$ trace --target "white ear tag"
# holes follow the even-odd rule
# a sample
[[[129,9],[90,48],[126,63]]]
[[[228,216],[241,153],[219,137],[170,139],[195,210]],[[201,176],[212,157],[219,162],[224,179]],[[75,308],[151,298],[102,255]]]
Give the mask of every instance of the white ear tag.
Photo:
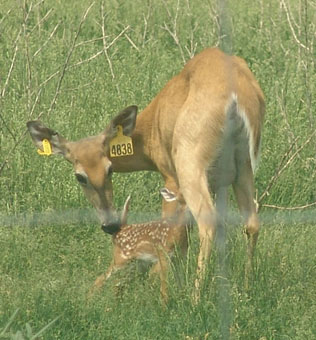
[[[132,138],[129,136],[125,136],[123,133],[123,129],[121,125],[117,125],[117,134],[110,142],[110,156],[113,157],[117,157],[133,155],[133,149]]]

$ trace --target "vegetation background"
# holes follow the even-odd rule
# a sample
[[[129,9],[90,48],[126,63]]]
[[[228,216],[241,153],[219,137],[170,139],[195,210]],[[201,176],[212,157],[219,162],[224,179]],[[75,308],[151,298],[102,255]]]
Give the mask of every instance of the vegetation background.
[[[17,335],[31,338],[30,328],[40,330],[58,317],[57,321],[42,334],[44,339],[262,339],[316,339],[316,257],[315,253],[316,151],[316,74],[315,70],[316,0],[259,0],[255,1],[175,0],[117,1],[1,0],[0,7],[0,326],[0,337]],[[245,59],[261,85],[266,97],[266,114],[260,167],[256,174],[257,199],[261,213],[262,227],[256,254],[254,273],[249,291],[244,289],[245,244],[241,231],[240,219],[233,213],[228,231],[226,280],[221,278],[216,252],[213,252],[210,270],[200,305],[192,306],[191,295],[194,279],[198,240],[194,229],[188,259],[180,272],[182,286],[178,285],[172,272],[170,276],[170,302],[166,309],[161,306],[157,282],[149,282],[145,276],[133,271],[121,274],[125,288],[119,293],[114,289],[115,279],[91,301],[86,301],[86,293],[97,275],[104,271],[111,259],[111,241],[101,231],[93,212],[76,182],[69,164],[59,157],[39,157],[26,132],[25,121],[39,119],[66,137],[73,140],[102,131],[112,116],[128,105],[137,104],[142,110],[171,77],[180,71],[186,61],[207,46],[218,46]],[[132,193],[131,220],[144,219],[159,215],[160,205],[159,189],[162,184],[158,173],[114,174],[115,202],[119,208],[128,194]],[[9,326],[8,321],[18,307],[20,311]]]

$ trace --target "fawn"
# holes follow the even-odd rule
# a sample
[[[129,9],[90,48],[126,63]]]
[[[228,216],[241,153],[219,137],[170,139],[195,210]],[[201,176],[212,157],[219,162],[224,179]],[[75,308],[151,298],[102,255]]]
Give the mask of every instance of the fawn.
[[[185,255],[187,250],[188,244],[187,230],[188,224],[186,216],[185,203],[179,203],[179,208],[176,215],[171,218],[167,218],[156,221],[132,224],[127,224],[127,216],[130,199],[129,195],[124,205],[120,222],[103,228],[104,231],[112,235],[114,245],[112,262],[106,273],[98,277],[90,291],[90,296],[97,289],[101,288],[105,282],[113,273],[122,268],[135,259],[156,264],[151,269],[150,274],[155,273],[159,273],[160,277],[160,291],[163,301],[167,303],[167,284],[168,258],[172,256],[177,246],[181,254]],[[178,199],[172,192],[165,188],[160,191],[164,199],[168,202]]]

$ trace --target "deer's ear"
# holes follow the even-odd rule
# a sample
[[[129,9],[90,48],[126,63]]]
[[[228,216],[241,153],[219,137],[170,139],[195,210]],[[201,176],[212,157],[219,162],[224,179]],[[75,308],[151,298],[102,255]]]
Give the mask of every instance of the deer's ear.
[[[112,119],[105,131],[104,133],[107,139],[111,139],[117,135],[117,128],[119,125],[122,126],[123,130],[123,134],[127,136],[131,136],[134,130],[136,123],[136,118],[138,109],[137,106],[129,106],[122,111],[116,116]]]
[[[126,225],[127,223],[127,216],[130,202],[131,196],[132,195],[129,195],[125,202],[121,215],[121,225]]]
[[[27,121],[27,127],[33,141],[37,148],[43,151],[43,140],[47,140],[50,144],[52,154],[61,154],[65,156],[67,152],[67,140],[61,136],[53,130],[47,127],[39,121]]]

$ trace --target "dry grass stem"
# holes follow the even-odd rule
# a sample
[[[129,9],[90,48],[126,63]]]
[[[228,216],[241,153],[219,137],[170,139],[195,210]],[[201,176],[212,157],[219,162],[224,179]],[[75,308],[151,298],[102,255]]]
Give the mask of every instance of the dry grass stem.
[[[79,24],[76,34],[74,38],[71,46],[68,53],[59,78],[56,89],[55,94],[52,100],[49,108],[47,112],[47,115],[49,115],[53,109],[56,103],[65,74],[71,57],[76,45],[76,42],[79,36],[81,28],[89,12],[95,3],[93,2],[87,9],[84,14]]]
[[[281,6],[284,8],[289,26],[294,39],[299,46],[307,50],[309,50],[310,49],[306,46],[299,40],[297,36],[294,28],[292,22],[293,21],[296,26],[298,26],[297,25],[294,20],[290,11],[285,1],[286,0],[280,0]],[[291,18],[292,16],[292,20]]]
[[[46,21],[50,14],[52,13],[53,9],[51,9],[53,8],[49,9],[45,15],[43,15],[45,16],[41,18],[34,27],[30,30],[30,34],[34,33],[32,32],[34,31],[43,24],[45,20]],[[36,7],[35,5],[34,7]]]
[[[57,72],[57,74],[60,73],[60,77],[58,81],[56,89],[55,94],[52,100],[49,108],[46,115],[49,115],[53,109],[56,103],[58,96],[60,92],[61,85],[63,80],[72,54],[74,49],[82,26],[90,10],[94,4],[94,1],[88,8],[85,12],[79,24],[78,29],[74,38],[72,44],[70,48],[61,72]],[[5,160],[1,163],[0,170],[0,174],[8,163],[11,156],[15,151],[17,147],[25,137],[27,130],[25,129],[21,134],[19,138],[15,140],[15,143],[8,153]],[[5,85],[2,91],[1,96],[3,97],[5,93],[5,89],[10,78],[14,64],[16,56],[18,44],[17,43],[20,37],[22,32],[22,27],[19,32],[15,42],[15,46],[16,46],[14,55],[12,59],[11,66],[7,78]],[[31,112],[33,112],[38,102],[40,96],[41,88],[40,87]],[[30,13],[30,11],[28,11],[25,17],[24,24]],[[49,77],[50,80],[56,73]],[[38,117],[38,118],[44,114],[42,112]],[[30,8],[31,11],[31,5]]]
[[[292,155],[288,160],[284,163],[285,160],[291,152],[296,142],[296,140],[293,142],[289,149],[283,156],[281,160],[280,164],[275,173],[271,178],[266,188],[263,193],[260,197],[258,201],[259,206],[259,210],[262,205],[261,203],[264,199],[265,197],[269,195],[270,190],[275,184],[283,172],[292,164],[295,159],[299,154],[313,139],[316,135],[316,129]]]
[[[59,28],[60,23],[57,23],[53,30],[52,31],[48,38],[41,46],[33,55],[33,58],[37,56],[48,43],[54,35],[57,30],[58,26]]]
[[[306,209],[311,207],[316,206],[316,202],[315,202],[308,204],[299,206],[291,207],[286,207],[274,205],[266,204],[261,205],[261,207],[270,208],[280,210],[288,210],[286,211],[301,210]]]
[[[161,28],[168,32],[178,47],[180,52],[183,63],[187,62],[186,61],[182,46],[181,46],[177,31],[177,21],[179,12],[180,2],[179,0],[177,1],[177,5],[176,10],[174,17],[173,18],[165,0],[162,0],[163,3],[165,7],[167,14],[169,18],[168,22],[172,22],[172,30],[166,22],[164,22],[164,26],[161,26]]]
[[[140,50],[128,35],[125,33],[124,35],[125,37],[129,42],[132,46],[134,48],[139,52]]]

